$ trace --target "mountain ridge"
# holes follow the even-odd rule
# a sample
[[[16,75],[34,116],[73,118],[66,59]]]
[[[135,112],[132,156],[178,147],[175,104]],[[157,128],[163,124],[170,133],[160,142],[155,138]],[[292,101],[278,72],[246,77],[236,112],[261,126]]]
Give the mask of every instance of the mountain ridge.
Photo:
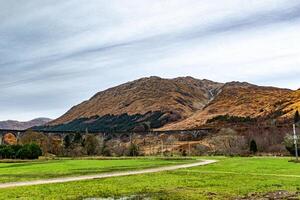
[[[77,128],[90,127],[105,126],[105,130],[120,130],[124,131],[128,130],[138,130],[143,131],[151,129],[164,130],[174,130],[191,129],[199,127],[203,125],[210,119],[220,115],[227,115],[256,118],[265,118],[272,116],[277,120],[279,120],[291,117],[293,111],[300,108],[300,91],[274,87],[270,86],[259,86],[251,83],[234,81],[225,83],[216,82],[205,79],[200,80],[189,76],[168,79],[152,76],[125,83],[97,93],[89,99],[73,107],[66,113],[57,119],[49,123],[47,127],[66,128]],[[127,122],[130,126],[124,126]]]
[[[40,117],[42,118],[37,118],[27,121],[8,120],[4,121],[0,121],[0,129],[8,129],[19,130],[23,130],[31,128],[35,126],[39,126],[44,125],[50,122],[53,119],[45,118],[44,118]]]

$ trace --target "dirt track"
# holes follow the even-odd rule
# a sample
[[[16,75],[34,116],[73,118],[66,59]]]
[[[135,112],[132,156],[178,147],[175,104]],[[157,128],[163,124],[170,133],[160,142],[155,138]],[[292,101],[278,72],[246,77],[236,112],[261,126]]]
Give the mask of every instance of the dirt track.
[[[6,183],[0,184],[0,188],[4,188],[15,187],[24,186],[39,185],[43,184],[60,183],[85,180],[99,179],[113,177],[124,176],[141,174],[152,173],[158,172],[175,170],[180,169],[193,167],[211,164],[217,162],[216,160],[203,160],[198,162],[194,163],[169,166],[153,168],[146,169],[140,170],[135,170],[123,172],[117,172],[105,173],[93,175],[88,175],[73,177],[66,177],[50,179],[40,180],[29,181],[19,182]]]

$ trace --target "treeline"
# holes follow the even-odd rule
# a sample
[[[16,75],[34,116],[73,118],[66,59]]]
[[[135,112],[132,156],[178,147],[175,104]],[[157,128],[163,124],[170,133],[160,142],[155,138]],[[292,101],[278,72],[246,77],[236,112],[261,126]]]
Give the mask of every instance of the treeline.
[[[0,146],[0,159],[5,159],[9,158],[14,159],[16,158],[21,159],[33,159],[37,158],[42,155],[47,156],[66,156],[70,157],[85,156],[136,156],[140,155],[139,149],[138,145],[133,142],[130,142],[129,138],[125,138],[125,143],[118,139],[118,143],[112,143],[111,139],[105,138],[101,135],[91,134],[70,133],[66,135],[62,136],[58,135],[48,135],[30,130],[23,134],[18,140],[14,138],[8,141],[4,141],[5,145]],[[12,134],[11,137],[15,137]]]
[[[171,112],[166,114],[162,112],[157,111],[155,112],[149,112],[145,114],[140,114],[130,115],[126,114],[118,115],[114,115],[96,116],[89,118],[82,118],[74,120],[68,123],[54,126],[42,126],[33,128],[33,130],[40,131],[38,130],[51,131],[75,131],[73,132],[79,131],[81,132],[87,130],[91,132],[99,132],[112,133],[119,132],[134,131],[139,132],[148,131],[152,129],[161,127],[175,118],[174,117],[178,117],[176,114]]]
[[[36,159],[40,156],[42,155],[42,151],[40,147],[36,144],[32,143],[33,144],[17,145],[0,145],[0,158],[3,159]]]
[[[256,122],[256,119],[254,118],[248,117],[250,116],[245,117],[239,116],[232,116],[227,114],[225,115],[219,115],[210,119],[207,120],[207,123],[211,123],[220,121],[221,122],[238,123],[245,122],[243,123],[248,122]]]
[[[121,144],[120,140],[118,145],[114,145],[109,141],[100,136],[92,134],[87,134],[83,135],[79,133],[71,134],[66,135],[63,139],[63,144],[61,147],[61,151],[56,155],[67,156],[136,156],[140,155],[139,149],[138,145],[133,143],[125,144]]]

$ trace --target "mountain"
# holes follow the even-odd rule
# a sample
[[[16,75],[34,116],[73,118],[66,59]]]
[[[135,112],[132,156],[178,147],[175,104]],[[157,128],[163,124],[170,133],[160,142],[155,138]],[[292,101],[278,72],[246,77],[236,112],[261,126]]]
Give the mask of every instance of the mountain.
[[[61,129],[85,127],[93,128],[95,123],[100,125],[107,124],[114,130],[125,131],[125,129],[118,127],[119,123],[127,124],[131,124],[139,129],[143,126],[147,128],[157,128],[171,122],[187,118],[197,111],[202,109],[206,105],[216,96],[223,84],[207,80],[200,80],[189,77],[181,77],[173,79],[165,79],[157,77],[149,77],[126,83],[98,93],[89,100],[71,108],[66,114],[48,124],[51,126],[56,126],[55,129],[61,130]],[[60,123],[64,126],[57,127]]]
[[[88,100],[72,108],[64,115],[44,126],[39,128],[50,130],[86,130],[111,132],[126,131],[143,131],[151,129],[168,130],[175,130],[196,128],[205,124],[206,122],[219,116],[235,116],[243,118],[255,119],[257,118],[266,119],[270,118],[275,119],[282,119],[290,118],[296,109],[300,109],[300,90],[296,91],[280,88],[259,86],[244,82],[230,82],[225,84],[211,81],[205,79],[201,80],[190,77],[181,77],[173,79],[165,79],[157,77],[149,77],[140,79],[117,86],[98,93]]]
[[[72,108],[64,115],[50,123],[52,125],[66,123],[78,118],[109,115],[120,115],[126,113],[129,115],[140,114],[145,114],[151,111],[153,112],[158,111],[165,113],[172,112],[178,114],[181,119],[189,116],[199,109],[201,109],[217,94],[218,90],[223,84],[214,82],[207,80],[198,80],[191,77],[184,77],[173,79],[164,79],[157,77],[151,77],[149,78],[144,78],[121,85],[98,93],[89,100],[82,103]]]
[[[24,130],[35,126],[39,126],[44,125],[50,122],[52,120],[48,118],[38,118],[26,122],[22,122],[11,120],[4,121],[0,121],[0,129],[5,129],[20,130]]]

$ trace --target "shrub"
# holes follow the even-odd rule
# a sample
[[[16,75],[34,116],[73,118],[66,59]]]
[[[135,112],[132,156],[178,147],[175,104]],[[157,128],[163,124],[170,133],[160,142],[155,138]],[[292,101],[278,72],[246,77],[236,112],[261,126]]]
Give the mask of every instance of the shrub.
[[[21,159],[25,159],[32,156],[30,156],[31,154],[31,152],[29,148],[28,149],[28,145],[23,146],[16,154],[16,157]]]
[[[12,146],[6,145],[0,145],[0,158],[5,159],[14,159],[18,158],[23,159],[36,159],[40,156],[42,155],[42,151],[40,147],[36,144],[32,143],[33,144],[19,145],[10,145]]]
[[[197,144],[195,148],[194,156],[195,155],[200,156],[208,154],[208,153],[210,150],[208,146],[201,144]]]
[[[284,144],[286,148],[290,153],[290,154],[295,156],[296,151],[295,150],[293,135],[286,135],[284,139]],[[300,142],[299,144],[300,140],[298,138],[297,144],[298,142],[298,147],[297,152],[298,150],[298,155],[300,155],[300,146],[299,148]]]
[[[21,147],[16,153],[16,158],[25,159],[38,159],[38,157],[42,155],[42,151],[40,147],[36,144],[32,143],[33,144],[27,144]]]
[[[186,157],[187,155],[187,154],[186,150],[183,150],[182,152],[182,156]]]
[[[14,150],[10,147],[12,146],[3,145],[1,146],[0,147],[0,157],[4,159],[13,158],[15,154]]]

